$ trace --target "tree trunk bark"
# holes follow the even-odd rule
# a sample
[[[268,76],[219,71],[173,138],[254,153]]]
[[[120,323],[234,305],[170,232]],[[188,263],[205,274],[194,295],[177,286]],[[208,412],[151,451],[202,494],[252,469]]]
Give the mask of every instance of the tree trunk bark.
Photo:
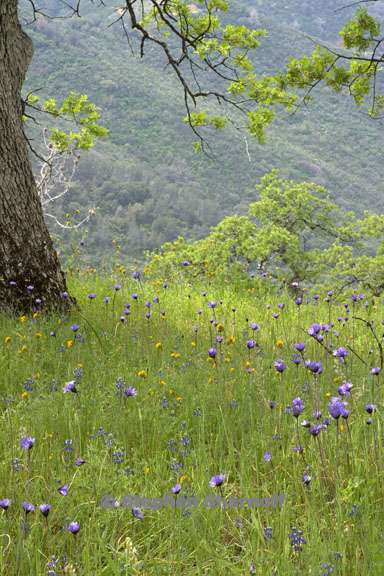
[[[24,135],[22,118],[23,110],[21,91],[25,76],[33,54],[32,42],[22,29],[18,17],[18,0],[0,0],[0,310],[19,312],[27,312],[37,308],[52,309],[60,309],[68,307],[71,302],[67,295],[66,281],[45,222],[33,175],[28,152],[28,144]]]

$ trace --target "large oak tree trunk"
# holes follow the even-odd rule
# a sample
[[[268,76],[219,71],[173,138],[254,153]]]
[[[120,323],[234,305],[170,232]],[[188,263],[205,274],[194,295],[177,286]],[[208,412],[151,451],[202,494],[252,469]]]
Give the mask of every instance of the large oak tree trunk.
[[[21,88],[33,53],[32,42],[22,29],[18,17],[18,0],[0,0],[0,310],[10,310],[15,312],[28,311],[39,306],[56,309],[69,304],[65,298],[66,288],[65,278],[45,222],[33,175],[28,152],[28,144],[23,133]]]

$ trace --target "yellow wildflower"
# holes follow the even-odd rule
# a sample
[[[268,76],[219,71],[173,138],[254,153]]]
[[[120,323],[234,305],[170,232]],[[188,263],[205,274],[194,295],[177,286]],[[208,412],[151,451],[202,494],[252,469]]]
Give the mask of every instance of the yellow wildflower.
[[[27,320],[28,319],[27,316],[24,315],[20,317],[20,321],[21,323],[25,323]]]
[[[277,339],[276,345],[278,348],[282,348],[284,345],[284,341],[280,339],[278,341]]]
[[[235,341],[235,336],[233,335],[229,337],[227,341],[228,344],[233,344]]]
[[[29,393],[27,391],[23,391],[21,394],[22,399],[27,399],[29,397]]]
[[[10,336],[6,336],[4,340],[4,343],[7,345],[11,343],[12,339],[12,337]]]
[[[37,332],[35,335],[36,338],[42,338],[43,336],[44,335],[40,332]]]
[[[225,328],[223,324],[219,323],[217,326],[217,331],[219,332],[223,332]]]
[[[70,349],[74,346],[74,342],[75,343],[73,339],[69,339],[71,340],[67,340],[66,345],[67,348]]]
[[[176,359],[180,358],[181,354],[178,352],[172,352],[171,355],[172,358]]]
[[[160,382],[160,385],[165,386],[166,384],[167,383],[163,380],[160,380],[159,384]]]
[[[196,347],[196,342],[194,341],[192,341],[191,344],[192,347]]]
[[[144,469],[144,474],[147,475],[150,473],[150,468],[149,466],[145,466]]]
[[[162,343],[160,342],[156,342],[155,347],[158,351],[159,350],[162,348]]]
[[[145,370],[140,370],[139,372],[138,370],[137,376],[141,377],[142,378],[147,378],[147,371]]]

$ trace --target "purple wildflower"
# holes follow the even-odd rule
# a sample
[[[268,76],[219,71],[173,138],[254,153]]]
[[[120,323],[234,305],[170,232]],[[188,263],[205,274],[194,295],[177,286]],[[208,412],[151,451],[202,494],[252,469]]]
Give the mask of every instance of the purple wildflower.
[[[76,385],[76,381],[74,380],[66,383],[63,389],[63,392],[66,393],[77,393]]]
[[[344,404],[340,399],[336,397],[332,397],[329,403],[328,408],[330,414],[333,418],[337,420],[342,414],[344,409]]]
[[[301,342],[298,342],[294,344],[294,348],[299,352],[303,352],[305,348],[305,343]]]
[[[304,405],[302,400],[300,397],[296,397],[298,398],[293,399],[292,404],[292,413],[295,418],[299,418],[297,417],[302,413],[304,409]]]
[[[226,476],[223,474],[217,474],[219,475],[214,475],[209,482],[209,486],[212,487],[212,488],[221,486],[225,481],[226,480]]]
[[[306,360],[305,365],[313,374],[321,374],[323,370],[321,362],[317,361]]]
[[[340,359],[343,363],[348,354],[348,350],[344,347],[339,347],[333,352],[333,356]]]
[[[339,395],[342,396],[350,395],[350,392],[353,386],[353,384],[349,382],[344,382],[339,386],[338,391]]]
[[[44,503],[44,504],[39,505],[39,509],[42,514],[45,518],[47,518],[51,510],[51,505],[49,504]]]
[[[306,471],[303,475],[303,482],[307,487],[310,483],[311,481],[311,477]]]
[[[274,362],[274,366],[277,371],[277,372],[282,373],[285,371],[286,367],[286,365],[283,360],[279,359]]]
[[[35,438],[30,436],[26,436],[26,437],[21,438],[20,443],[21,448],[25,450],[31,450],[35,443]]]
[[[294,354],[292,357],[292,362],[297,366],[301,364],[302,358],[299,354]]]
[[[369,403],[371,404],[366,404],[364,410],[369,414],[371,414],[376,411],[376,406],[377,405]]]
[[[7,511],[11,504],[11,500],[7,498],[5,498],[0,500],[0,508],[6,511]]]
[[[140,508],[138,507],[133,507],[132,510],[132,515],[136,518],[140,520],[143,520],[144,518],[144,514]]]
[[[80,524],[77,522],[73,521],[67,526],[67,530],[73,534],[74,535],[76,535],[80,530]]]
[[[26,515],[31,512],[35,510],[35,506],[32,503],[25,501],[22,503],[22,507],[25,512]]]
[[[133,386],[129,386],[129,387],[125,389],[124,394],[127,397],[133,397],[137,395],[137,390]]]
[[[81,466],[86,463],[86,461],[80,457],[77,457],[75,461],[75,465],[79,467],[80,466]]]
[[[295,552],[300,552],[302,549],[303,544],[307,543],[306,539],[303,536],[303,532],[295,527],[293,527],[291,532],[289,535],[290,540],[291,544],[292,547]]]
[[[318,424],[310,426],[309,431],[311,435],[315,437],[318,436],[323,428],[324,427],[320,424]]]
[[[69,489],[68,485],[64,484],[66,485],[61,486],[58,488],[58,492],[63,496],[67,496],[68,495]]]
[[[317,323],[313,323],[308,330],[308,334],[313,337],[319,334],[321,330],[321,325]]]
[[[172,493],[175,495],[179,494],[182,488],[181,484],[177,483],[171,489]]]

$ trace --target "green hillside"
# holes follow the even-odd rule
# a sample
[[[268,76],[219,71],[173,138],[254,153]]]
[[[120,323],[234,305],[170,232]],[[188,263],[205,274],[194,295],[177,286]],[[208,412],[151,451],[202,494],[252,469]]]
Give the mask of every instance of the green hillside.
[[[249,202],[256,198],[255,184],[262,174],[275,167],[280,167],[284,176],[300,179],[310,179],[326,186],[341,205],[359,212],[364,209],[384,210],[384,164],[378,160],[383,122],[370,120],[347,99],[324,91],[315,93],[316,98],[309,108],[303,107],[292,116],[283,115],[269,132],[266,145],[260,145],[235,130],[210,135],[215,157],[197,156],[192,147],[194,136],[182,120],[185,113],[180,87],[154,48],[148,50],[144,60],[132,55],[121,30],[116,26],[108,27],[113,18],[106,9],[93,7],[90,3],[82,19],[47,21],[41,18],[28,29],[35,43],[35,55],[29,74],[28,89],[42,89],[39,93],[59,97],[72,89],[86,93],[103,111],[103,121],[110,130],[110,138],[82,159],[70,197],[66,198],[65,210],[98,206],[98,215],[89,226],[87,249],[93,260],[110,252],[113,238],[118,240],[126,254],[140,256],[144,249],[153,248],[182,234],[189,237],[201,237],[226,214],[245,211]],[[257,54],[259,69],[271,71],[281,68],[289,57],[310,49],[312,45],[305,37],[304,32],[334,43],[338,41],[337,32],[350,12],[334,12],[343,1],[301,2],[294,0],[269,2],[259,1],[248,3],[235,2],[228,19],[251,26],[267,28],[270,33]],[[83,230],[76,233],[75,238],[84,234]]]

